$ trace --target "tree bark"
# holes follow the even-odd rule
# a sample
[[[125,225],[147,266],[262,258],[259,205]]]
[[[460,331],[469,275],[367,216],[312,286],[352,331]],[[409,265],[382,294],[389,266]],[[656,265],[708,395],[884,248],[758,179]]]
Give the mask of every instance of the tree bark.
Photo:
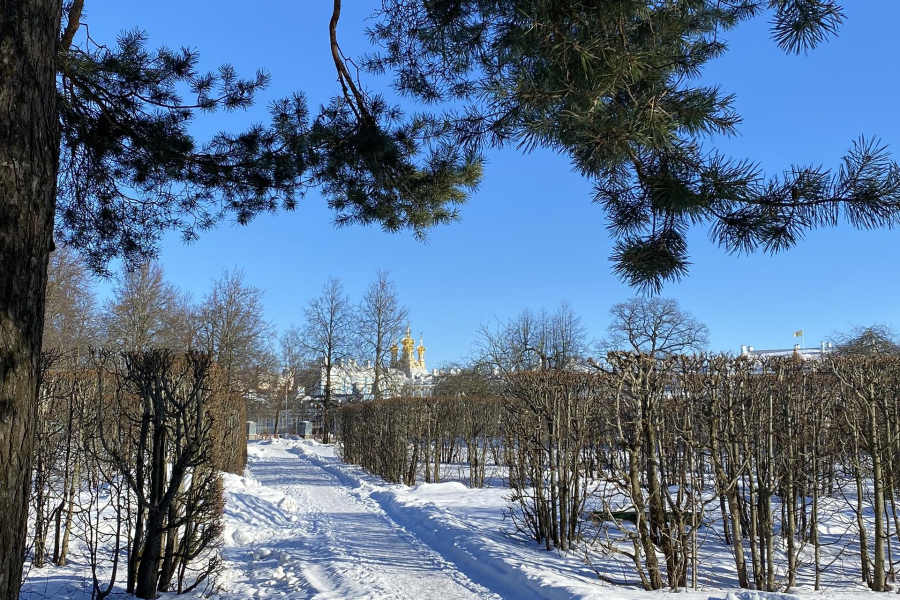
[[[26,523],[33,443],[33,428],[36,418],[39,359],[43,329],[43,315],[48,259],[51,248],[59,153],[59,136],[55,77],[57,58],[57,34],[61,18],[62,0],[0,0],[0,266],[0,448],[0,600],[16,600],[19,594],[25,545]]]
[[[62,566],[66,565],[70,534],[72,529],[72,525],[76,499],[75,497],[77,490],[81,464],[77,458],[69,488],[66,492],[67,496],[65,502],[67,506],[64,524],[62,539],[57,560],[57,565]]]
[[[879,418],[875,404],[875,393],[870,384],[869,399],[867,404],[868,428],[867,432],[869,451],[872,463],[873,491],[874,530],[874,543],[873,552],[874,558],[873,581],[870,589],[877,592],[885,591],[886,584],[885,561],[885,524],[884,483],[881,460],[881,452],[878,425]]]

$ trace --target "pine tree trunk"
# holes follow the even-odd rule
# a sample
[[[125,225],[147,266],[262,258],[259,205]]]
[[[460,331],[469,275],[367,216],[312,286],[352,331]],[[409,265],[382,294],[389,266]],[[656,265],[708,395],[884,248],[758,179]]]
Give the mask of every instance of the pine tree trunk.
[[[51,247],[59,152],[59,139],[55,84],[57,35],[61,17],[62,0],[2,0],[0,4],[0,433],[0,600],[18,599],[23,564],[34,430],[36,418],[38,376],[48,258]]]

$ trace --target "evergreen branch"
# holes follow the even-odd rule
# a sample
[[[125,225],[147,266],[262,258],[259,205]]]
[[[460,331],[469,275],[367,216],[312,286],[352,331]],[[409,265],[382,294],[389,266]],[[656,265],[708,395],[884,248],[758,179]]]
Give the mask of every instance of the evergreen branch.
[[[797,54],[813,49],[830,37],[836,34],[845,17],[840,6],[833,0],[769,0],[769,6],[776,11],[772,23],[772,34],[779,47],[786,52]]]
[[[337,40],[337,27],[341,12],[341,0],[333,0],[333,12],[329,24],[330,47],[334,63],[338,73],[338,79],[348,104],[358,119],[372,120],[367,108],[367,100],[354,82],[347,68]]]

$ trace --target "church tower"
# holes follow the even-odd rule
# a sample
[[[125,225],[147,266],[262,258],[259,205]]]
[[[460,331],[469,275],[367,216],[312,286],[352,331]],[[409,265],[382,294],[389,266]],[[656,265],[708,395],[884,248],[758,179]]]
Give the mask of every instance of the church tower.
[[[390,367],[393,368],[399,368],[399,363],[398,356],[399,348],[396,342],[390,347],[390,356],[391,354]]]
[[[415,342],[411,335],[411,330],[408,325],[406,335],[400,342],[400,356],[396,363],[396,367],[400,369],[409,377],[427,374],[424,357],[425,348],[421,338],[419,347],[415,349]],[[392,356],[395,356],[394,351],[396,345],[392,347]],[[394,364],[392,358],[392,365]]]
[[[417,348],[417,364],[420,369],[427,370],[425,366],[425,348],[423,340],[423,337],[420,333],[420,344]]]

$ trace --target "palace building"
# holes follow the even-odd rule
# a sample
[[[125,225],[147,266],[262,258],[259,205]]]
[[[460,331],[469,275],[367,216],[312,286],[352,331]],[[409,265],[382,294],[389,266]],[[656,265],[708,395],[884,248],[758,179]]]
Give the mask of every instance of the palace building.
[[[417,347],[411,335],[411,331],[408,326],[405,337],[390,347],[391,360],[388,367],[383,367],[380,376],[380,386],[383,398],[402,395],[421,397],[431,396],[437,378],[441,373],[435,368],[430,374],[425,365],[425,348],[422,336]],[[332,370],[331,379],[332,392],[334,396],[351,401],[356,400],[370,400],[374,398],[373,390],[375,370],[372,361],[359,362],[351,359],[337,361]],[[318,395],[324,395],[325,370],[324,365],[319,368],[318,386],[314,392]]]

